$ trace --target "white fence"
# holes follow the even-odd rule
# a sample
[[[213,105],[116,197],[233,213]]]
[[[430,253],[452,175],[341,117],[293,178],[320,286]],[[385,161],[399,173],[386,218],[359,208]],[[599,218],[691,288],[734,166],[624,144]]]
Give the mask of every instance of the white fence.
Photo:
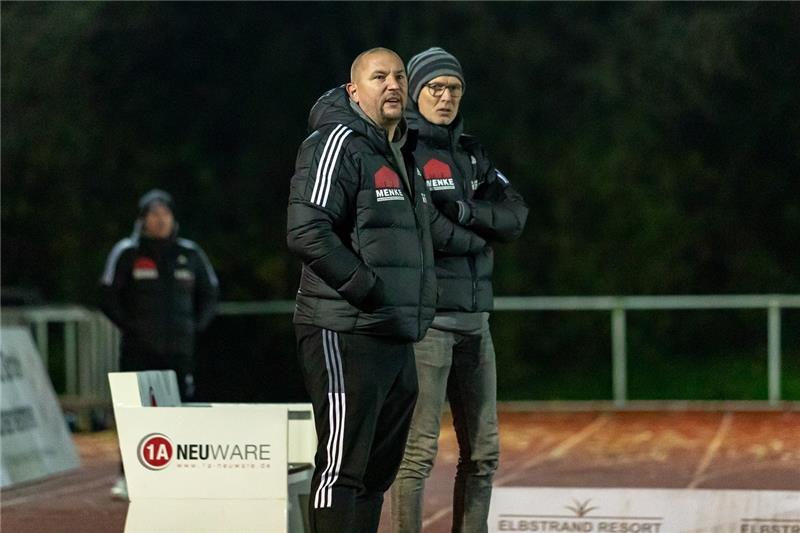
[[[610,311],[611,322],[613,399],[616,405],[622,407],[627,403],[627,358],[626,313],[630,311],[667,310],[752,309],[765,309],[767,319],[767,364],[768,398],[770,405],[778,404],[781,400],[781,308],[800,308],[800,295],[691,295],[669,296],[610,296],[588,297],[497,297],[494,301],[495,311]],[[260,302],[229,302],[220,305],[220,314],[236,315],[290,313],[294,308],[294,300]]]
[[[74,305],[50,305],[46,306],[9,307],[2,308],[2,324],[7,325],[19,325],[28,326],[32,329],[38,350],[43,360],[45,368],[50,366],[51,344],[59,340],[63,341],[65,387],[65,394],[78,399],[83,404],[110,404],[110,394],[108,384],[107,373],[118,370],[119,350],[119,331],[101,312]],[[61,339],[54,339],[53,335],[62,335]]]
[[[627,402],[627,359],[626,316],[629,311],[668,310],[763,309],[766,316],[768,401],[774,405],[781,402],[781,309],[800,308],[800,295],[777,295],[714,295],[563,297],[495,297],[495,311],[573,311],[610,312],[610,320],[613,396],[614,403],[622,408]],[[43,306],[39,307],[6,308],[2,310],[2,323],[29,325],[32,329],[46,366],[50,355],[50,329],[63,331],[66,392],[88,402],[110,402],[106,373],[117,370],[119,334],[115,327],[99,312],[76,306]],[[294,311],[294,300],[276,300],[252,302],[227,302],[219,304],[218,314],[227,316],[288,314]]]
[[[768,399],[770,404],[777,404],[781,399],[781,308],[800,308],[800,295],[686,295],[682,296],[577,297],[502,297],[495,299],[495,310],[573,311],[578,310],[611,311],[611,319],[613,392],[614,402],[621,406],[627,402],[627,362],[626,311],[665,310],[751,309],[765,309],[767,318],[767,365]]]

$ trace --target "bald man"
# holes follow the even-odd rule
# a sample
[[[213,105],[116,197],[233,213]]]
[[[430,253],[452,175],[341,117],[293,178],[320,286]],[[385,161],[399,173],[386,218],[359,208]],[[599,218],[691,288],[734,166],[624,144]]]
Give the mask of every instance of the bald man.
[[[433,247],[458,253],[481,249],[486,243],[472,232],[459,233],[434,210],[421,175],[413,160],[414,141],[403,116],[409,90],[402,58],[389,49],[375,48],[360,54],[351,65],[351,82],[326,92],[310,110],[309,127],[313,132],[301,145],[291,183],[287,221],[287,244],[303,263],[294,319],[300,364],[315,413],[318,442],[309,506],[312,532],[373,532],[377,530],[384,494],[394,480],[402,455],[418,390],[412,344],[423,337],[435,314],[436,292]]]

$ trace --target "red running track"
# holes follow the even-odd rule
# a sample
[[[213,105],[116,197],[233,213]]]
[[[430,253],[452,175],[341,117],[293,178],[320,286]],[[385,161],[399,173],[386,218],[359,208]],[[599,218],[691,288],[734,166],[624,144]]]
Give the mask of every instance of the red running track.
[[[501,413],[501,464],[494,481],[497,486],[622,487],[800,490],[800,411],[786,409],[782,411],[594,411],[570,412],[530,411]],[[0,494],[0,525],[4,533],[116,533],[123,531],[128,504],[110,500],[108,491],[117,474],[117,446],[114,432],[74,435],[82,460],[81,469],[42,481],[3,490]],[[425,532],[444,533],[450,531],[451,486],[457,460],[457,448],[449,418],[445,417],[437,463],[426,490]],[[389,533],[390,499],[387,494],[380,529],[380,533]]]

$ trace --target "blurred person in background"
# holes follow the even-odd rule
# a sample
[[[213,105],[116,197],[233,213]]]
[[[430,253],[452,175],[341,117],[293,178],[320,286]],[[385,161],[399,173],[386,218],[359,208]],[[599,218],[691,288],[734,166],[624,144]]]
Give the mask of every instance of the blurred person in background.
[[[449,400],[459,448],[459,457],[454,487],[452,532],[486,532],[493,477],[499,461],[495,354],[489,326],[489,315],[493,302],[493,249],[488,246],[478,251],[461,254],[437,253],[435,257],[439,296],[434,320],[426,335],[414,348],[419,390],[404,456],[392,489],[392,511],[394,532],[421,532],[425,483],[431,472],[435,459],[445,398]],[[509,181],[492,163],[485,150],[475,138],[464,134],[464,122],[459,111],[465,89],[465,80],[459,60],[441,48],[431,48],[414,56],[408,63],[410,106],[407,114],[410,128],[418,131],[418,140],[414,155],[434,204],[450,223],[491,243],[512,241],[522,234],[529,210]]]
[[[176,372],[182,401],[191,400],[196,392],[193,373],[195,336],[207,326],[214,316],[218,295],[218,279],[205,253],[195,242],[178,237],[178,225],[175,219],[173,199],[167,192],[155,188],[142,196],[138,204],[139,213],[132,235],[119,241],[110,252],[102,276],[102,310],[121,331],[119,371],[172,370]],[[112,489],[112,497],[127,500],[126,480],[122,475]]]
[[[310,136],[301,144],[291,182],[287,221],[287,245],[303,264],[294,317],[299,362],[314,409],[318,443],[309,501],[310,525],[313,532],[349,533],[377,531],[385,491],[391,486],[401,459],[417,392],[413,342],[422,338],[434,316],[436,296],[433,247],[439,245],[460,253],[483,248],[486,242],[474,234],[457,231],[440,216],[432,222],[433,210],[421,175],[413,161],[414,136],[408,133],[404,116],[408,87],[404,65],[397,53],[380,47],[361,53],[351,65],[351,82],[324,93],[311,109],[309,121]],[[436,234],[436,228],[448,230],[447,234]]]

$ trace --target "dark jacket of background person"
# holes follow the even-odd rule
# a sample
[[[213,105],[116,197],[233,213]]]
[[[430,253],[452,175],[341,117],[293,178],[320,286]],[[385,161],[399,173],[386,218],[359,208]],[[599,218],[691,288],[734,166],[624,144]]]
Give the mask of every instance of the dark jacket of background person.
[[[414,154],[435,206],[456,221],[461,213],[463,225],[489,242],[507,242],[517,239],[524,229],[528,210],[522,198],[510,185],[507,179],[497,170],[476,138],[463,133],[463,121],[460,114],[450,126],[435,125],[424,119],[413,109],[407,113],[410,128],[418,130],[418,140]],[[478,312],[493,310],[492,274],[493,270],[493,249],[488,246],[478,251],[462,254],[436,253],[435,259],[440,298],[436,308],[441,311]],[[464,203],[459,212],[458,202]]]
[[[483,239],[448,222],[432,208],[420,171],[413,165],[414,133],[410,132],[402,153],[410,183],[406,185],[385,135],[375,126],[358,115],[351,106],[345,88],[339,87],[324,94],[311,109],[309,127],[314,131],[303,143],[299,151],[289,197],[287,239],[289,249],[303,260],[302,276],[297,296],[294,322],[342,332],[393,337],[403,341],[417,341],[423,336],[434,317],[437,296],[432,246],[460,254],[479,250],[485,246]],[[331,168],[340,150],[339,163]]]
[[[130,370],[137,366],[135,361],[126,361],[125,357],[134,358],[141,354],[172,357],[171,366],[180,372],[187,372],[193,354],[196,333],[203,330],[214,316],[218,292],[218,281],[215,273],[203,250],[193,241],[177,237],[177,225],[168,239],[154,239],[141,235],[141,219],[136,222],[133,235],[118,242],[108,257],[102,279],[102,310],[122,331],[122,370]]]

